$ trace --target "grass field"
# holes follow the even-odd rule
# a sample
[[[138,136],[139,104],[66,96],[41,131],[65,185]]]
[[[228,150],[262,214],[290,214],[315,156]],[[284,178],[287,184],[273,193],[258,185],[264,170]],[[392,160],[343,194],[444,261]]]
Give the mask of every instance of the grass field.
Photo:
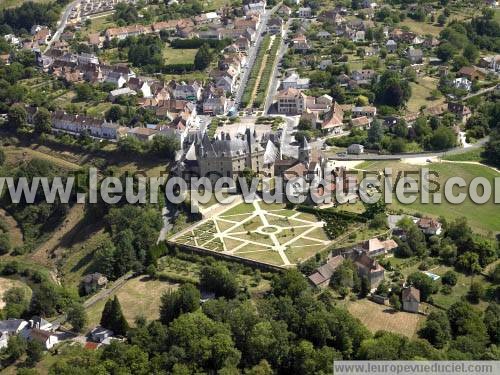
[[[380,305],[366,299],[362,299],[354,302],[349,302],[347,306],[348,311],[355,317],[359,319],[370,331],[374,333],[380,330],[383,330],[403,335],[410,338],[414,337],[422,321],[426,319],[423,315],[397,311],[388,306]]]
[[[9,237],[11,242],[12,248],[23,245],[23,235],[21,229],[18,224],[16,220],[4,210],[0,208],[0,219],[7,225]]]
[[[177,288],[177,284],[156,280],[151,280],[146,276],[140,276],[129,280],[120,288],[116,294],[119,300],[126,319],[132,326],[134,323],[134,319],[140,315],[149,320],[159,319],[159,309],[161,296],[166,292]],[[88,318],[87,327],[93,327],[99,323],[106,300],[101,300],[87,310]]]
[[[437,89],[437,79],[426,76],[418,80],[418,83],[410,82],[412,94],[408,103],[408,107],[409,111],[414,112],[419,111],[422,106],[432,107],[433,106],[444,102],[444,97],[436,100],[430,100],[431,91]]]
[[[483,146],[480,148],[474,149],[463,153],[451,155],[449,155],[442,157],[443,160],[456,161],[471,161],[480,162],[483,160],[481,156],[481,154],[484,150]]]
[[[185,64],[194,63],[194,59],[198,49],[174,49],[167,45],[164,49],[163,54],[166,64]]]
[[[425,35],[430,34],[428,35],[438,36],[442,29],[443,28],[424,22],[419,22],[407,17],[404,21],[399,24],[401,26],[406,26],[412,31],[420,35]]]
[[[468,196],[462,204],[452,204],[447,201],[444,196],[443,183],[451,177],[458,176],[463,177],[467,184],[476,177],[484,177],[488,179],[493,187],[494,178],[500,176],[500,174],[488,167],[474,164],[460,163],[434,163],[427,166],[429,170],[438,173],[438,178],[432,178],[441,183],[440,192],[442,196],[442,203],[438,204],[428,204],[420,203],[420,199],[418,196],[416,202],[408,205],[398,202],[394,198],[390,208],[397,209],[401,209],[408,213],[420,213],[436,217],[443,216],[451,220],[460,217],[466,217],[469,223],[474,230],[486,235],[500,232],[500,217],[498,214],[498,208],[493,201],[493,197],[486,204],[478,205],[472,202]],[[365,162],[357,166],[357,168],[373,171],[382,171],[387,167],[393,168],[393,180],[396,179],[398,171],[419,171],[421,167],[400,162],[388,161],[379,161],[375,162]],[[467,193],[467,188],[454,188],[455,194],[462,192]],[[418,177],[412,176],[417,179]]]
[[[22,281],[10,279],[8,278],[0,277],[0,309],[3,309],[5,305],[5,302],[3,301],[3,297],[6,291],[14,287],[19,287],[25,290],[26,295],[28,300],[30,300],[32,292],[30,287]]]
[[[0,10],[1,10],[13,7],[17,7],[28,1],[28,0],[4,0],[0,1]],[[48,0],[29,0],[30,1],[38,3],[47,3],[50,1]]]
[[[324,248],[330,243],[322,228],[323,223],[318,221],[314,216],[287,209],[281,204],[267,204],[255,201],[251,204],[242,203],[171,238],[175,242],[249,259],[280,266],[291,266],[305,260]]]

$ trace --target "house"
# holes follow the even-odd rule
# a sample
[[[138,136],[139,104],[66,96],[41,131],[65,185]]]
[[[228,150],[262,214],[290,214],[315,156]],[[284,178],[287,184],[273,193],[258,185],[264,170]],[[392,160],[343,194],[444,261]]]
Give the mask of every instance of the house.
[[[344,112],[341,106],[335,101],[331,106],[329,110],[324,114],[323,120],[321,124],[321,130],[323,133],[334,134],[341,134],[343,129],[343,120]]]
[[[479,63],[477,64],[481,67],[486,68],[491,70],[494,72],[500,72],[500,55],[492,55],[490,56],[486,56],[480,59]]]
[[[137,127],[130,129],[127,134],[128,136],[132,136],[136,138],[141,141],[149,141],[153,139],[155,135],[159,132],[158,131],[154,129],[145,128],[141,127]]]
[[[45,331],[49,331],[53,330],[54,327],[53,327],[52,323],[51,323],[39,316],[33,316],[29,321],[29,328],[35,328],[40,329]]]
[[[407,57],[409,61],[413,64],[419,64],[423,62],[423,53],[421,49],[417,49],[410,46],[407,51]]]
[[[367,57],[371,57],[379,54],[380,51],[378,47],[365,47],[363,51],[364,56]]]
[[[278,107],[278,113],[287,114],[300,114],[304,111],[305,103],[305,95],[298,90],[294,88],[290,88],[283,90],[279,91],[277,95]]]
[[[416,224],[423,233],[427,235],[440,235],[442,231],[442,226],[440,222],[435,219],[431,218],[420,218]]]
[[[51,30],[47,27],[44,26],[36,32],[33,36],[33,42],[39,45],[46,44],[47,44],[48,41],[51,35]]]
[[[323,12],[319,15],[318,20],[326,24],[335,25],[339,25],[345,22],[345,18],[342,15],[338,10],[334,9],[335,10],[330,10]]]
[[[294,72],[282,81],[282,88],[285,89],[291,88],[300,89],[308,89],[309,87],[309,82],[310,82],[309,78],[300,78],[298,74]]]
[[[278,35],[282,35],[283,33],[284,27],[282,18],[279,18],[275,17],[277,18],[272,18],[268,21],[267,28],[267,32],[271,34]]]
[[[292,40],[292,48],[297,51],[302,52],[306,52],[310,50],[310,46],[309,45],[306,37],[302,34],[297,34]]]
[[[84,289],[86,294],[89,294],[94,292],[98,290],[99,289],[104,288],[108,282],[108,278],[100,273],[96,272],[94,273],[88,274],[83,277],[82,281],[82,285]]]
[[[318,288],[325,288],[329,286],[330,280],[332,276],[335,271],[342,263],[345,259],[340,255],[335,256],[330,256],[326,264],[316,269],[308,278],[312,285]]]
[[[127,82],[127,81],[123,74],[122,74],[118,72],[111,72],[105,76],[105,82],[111,83],[115,84],[118,88],[122,88]]]
[[[102,48],[104,39],[105,38],[101,37],[99,33],[91,33],[93,34],[89,34],[88,37],[89,44],[98,48]]]
[[[110,41],[115,38],[122,40],[128,38],[126,37],[141,35],[152,31],[151,27],[147,27],[142,25],[130,25],[128,26],[112,28],[108,28],[105,32],[105,36],[108,41]]]
[[[245,36],[240,36],[242,37],[237,38],[235,42],[236,46],[238,47],[240,51],[245,51],[249,50],[251,43],[249,39]]]
[[[360,116],[362,117],[358,117],[351,119],[350,124],[352,128],[365,129],[369,129],[371,125],[372,119],[366,116]]]
[[[362,245],[362,249],[366,251],[367,255],[373,258],[380,255],[384,255],[392,252],[399,246],[394,240],[390,239],[382,241],[376,237],[365,241]]]
[[[330,66],[334,64],[333,63],[331,59],[326,59],[321,61],[318,67],[319,69],[324,71],[325,70]]]
[[[455,88],[467,91],[471,91],[472,87],[472,82],[466,78],[462,77],[461,77],[453,80],[453,85]]]
[[[330,39],[331,37],[331,33],[330,33],[326,31],[321,31],[316,34],[316,35],[318,39]]]
[[[386,48],[389,53],[393,53],[396,52],[397,48],[397,42],[391,39],[389,39],[386,43]]]
[[[227,113],[228,109],[229,102],[228,101],[224,96],[216,97],[217,96],[213,96],[206,99],[203,104],[203,113],[205,114],[218,115],[223,115]]]
[[[282,16],[289,16],[293,13],[292,12],[291,8],[286,5],[283,4],[278,10],[277,13]]]
[[[33,328],[31,329],[30,329],[26,338],[29,340],[31,340],[39,342],[43,345],[46,350],[50,349],[59,342],[58,338],[56,335],[49,331],[44,330],[37,328]]]
[[[458,103],[448,102],[447,107],[448,111],[454,114],[459,118],[461,122],[465,124],[467,120],[471,117],[472,113],[469,107],[461,103]]]
[[[110,330],[100,326],[96,327],[90,331],[89,336],[90,340],[91,340],[96,343],[101,343],[107,339],[112,337],[114,335],[113,331]]]
[[[356,255],[353,260],[357,268],[358,274],[361,277],[365,277],[369,280],[370,288],[375,288],[384,280],[384,276],[385,270],[376,260],[368,256],[366,252],[362,252],[360,253],[356,252],[355,251]]]
[[[139,78],[133,77],[135,78],[130,78],[127,84],[128,87],[133,90],[141,93],[143,98],[150,98],[153,96],[151,91],[151,87],[149,83],[146,81],[144,81]]]
[[[310,7],[300,7],[298,11],[298,16],[301,18],[310,18],[312,15],[312,11]]]
[[[372,106],[357,106],[352,109],[352,117],[354,118],[361,117],[366,116],[364,117],[374,118],[377,114],[377,108]]]
[[[173,88],[172,92],[175,99],[183,99],[193,101],[198,101],[201,99],[202,89],[202,85],[195,81],[191,83],[183,83],[185,82],[179,83],[173,82],[172,84]]]
[[[364,42],[365,40],[365,31],[361,30],[360,30],[353,33],[351,39],[354,42]]]
[[[364,151],[364,146],[359,144],[351,144],[351,145],[347,147],[347,153],[349,154],[353,154],[358,155],[363,153]]]
[[[244,7],[244,12],[247,16],[247,14],[260,13],[264,13],[265,11],[266,5],[266,1],[264,0],[262,1],[246,4]]]
[[[28,326],[28,322],[22,319],[6,319],[8,320],[4,320],[0,321],[0,332],[5,333],[9,335],[14,335],[19,333]]]
[[[215,85],[216,88],[221,89],[225,92],[227,92],[232,93],[233,91],[234,86],[234,82],[232,78],[227,75],[222,75],[216,80]]]
[[[485,78],[485,74],[481,71],[473,67],[462,67],[458,72],[457,74],[458,76],[467,78],[469,81],[480,80]]]
[[[370,69],[364,69],[360,70],[356,70],[352,72],[350,78],[356,82],[358,84],[369,84],[374,77],[376,76],[376,72],[374,70]]]
[[[419,311],[420,297],[420,291],[414,287],[410,286],[411,287],[404,288],[402,292],[402,298],[403,310],[409,312],[418,313]]]

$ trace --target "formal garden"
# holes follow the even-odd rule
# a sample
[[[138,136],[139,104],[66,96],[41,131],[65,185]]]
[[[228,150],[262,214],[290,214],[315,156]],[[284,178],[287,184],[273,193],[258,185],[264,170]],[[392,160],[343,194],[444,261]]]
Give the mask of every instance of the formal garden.
[[[181,244],[188,245],[226,254],[249,259],[264,263],[280,266],[292,266],[309,258],[327,247],[331,242],[323,227],[325,223],[314,214],[287,208],[282,204],[267,204],[261,201],[256,201],[252,203],[242,203],[225,211],[186,230],[173,237],[171,241]]]

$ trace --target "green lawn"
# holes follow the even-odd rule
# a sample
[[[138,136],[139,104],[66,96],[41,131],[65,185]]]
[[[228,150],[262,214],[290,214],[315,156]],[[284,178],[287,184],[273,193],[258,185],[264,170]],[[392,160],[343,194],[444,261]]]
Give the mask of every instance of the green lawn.
[[[480,162],[483,160],[481,156],[481,154],[484,150],[483,146],[482,148],[477,148],[463,153],[451,155],[449,155],[442,157],[443,160],[456,161],[469,161]]]
[[[418,112],[422,106],[432,107],[433,106],[441,103],[445,100],[442,98],[435,100],[430,100],[431,91],[437,89],[437,79],[429,77],[424,77],[420,79],[419,78],[418,83],[410,82],[410,86],[412,91],[412,94],[408,103],[408,107],[409,111],[414,112]]]
[[[442,29],[443,28],[424,22],[419,22],[407,17],[404,21],[399,24],[399,25],[403,26],[407,26],[410,30],[418,34],[419,35],[425,35],[429,34],[434,36],[438,36]]]
[[[495,177],[499,177],[500,175],[490,168],[485,166],[462,163],[435,163],[427,166],[429,170],[437,172],[439,177],[437,179],[441,184],[440,190],[442,197],[442,204],[422,204],[418,196],[416,202],[406,205],[399,202],[394,198],[391,208],[396,209],[400,209],[409,213],[420,213],[436,217],[443,216],[451,220],[460,217],[466,217],[469,223],[473,229],[485,235],[493,233],[499,232],[500,228],[500,215],[498,215],[498,207],[493,202],[493,198],[486,203],[481,205],[477,205],[468,198],[461,204],[456,205],[448,202],[444,197],[443,184],[448,178],[456,176],[463,177],[468,184],[474,177],[485,177],[490,181],[493,189],[493,182]],[[376,162],[365,162],[359,165],[358,168],[373,171],[382,171],[387,167],[392,167],[393,171],[393,179],[395,181],[398,171],[419,171],[421,167],[392,161],[378,161]],[[455,193],[463,192],[467,192],[466,188],[456,188]]]
[[[198,49],[174,49],[167,45],[164,49],[163,55],[166,61],[166,64],[187,64],[194,63],[194,59]]]
[[[18,7],[22,5],[23,3],[29,1],[27,0],[4,0],[0,1],[0,10],[7,9],[7,8]],[[34,2],[47,3],[50,1],[48,0],[28,0]]]

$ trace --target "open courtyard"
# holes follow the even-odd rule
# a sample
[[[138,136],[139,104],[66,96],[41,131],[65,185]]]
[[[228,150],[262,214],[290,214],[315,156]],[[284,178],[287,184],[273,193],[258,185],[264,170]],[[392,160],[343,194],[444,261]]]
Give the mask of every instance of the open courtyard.
[[[295,265],[307,259],[328,246],[330,242],[323,228],[324,223],[318,220],[316,216],[285,208],[284,204],[267,204],[261,201],[255,201],[251,203],[242,203],[196,225],[184,231],[173,237],[172,241],[221,253],[250,259],[264,263],[286,267]]]

